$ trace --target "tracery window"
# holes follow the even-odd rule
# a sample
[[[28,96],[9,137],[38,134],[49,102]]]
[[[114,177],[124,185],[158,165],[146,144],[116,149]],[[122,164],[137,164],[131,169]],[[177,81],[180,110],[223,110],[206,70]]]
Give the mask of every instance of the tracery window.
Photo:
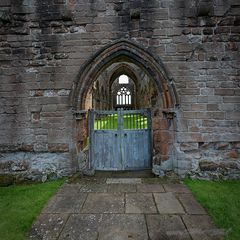
[[[132,100],[131,97],[132,97],[131,94],[130,90],[125,87],[121,87],[118,91],[117,93],[116,100],[117,105],[131,105]]]

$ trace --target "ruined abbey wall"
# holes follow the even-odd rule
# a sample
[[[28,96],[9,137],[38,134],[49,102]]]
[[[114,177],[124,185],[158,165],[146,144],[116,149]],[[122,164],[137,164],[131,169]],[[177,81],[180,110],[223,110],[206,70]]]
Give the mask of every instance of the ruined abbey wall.
[[[86,129],[82,128],[76,133],[76,116],[72,110],[71,94],[74,88],[82,67],[98,50],[115,41],[125,39],[144,49],[161,62],[166,70],[169,83],[175,86],[177,100],[175,106],[167,111],[159,107],[157,117],[153,118],[154,134],[154,145],[158,147],[160,153],[155,155],[153,164],[154,172],[161,175],[165,170],[173,170],[180,174],[190,173],[196,176],[222,178],[226,176],[239,177],[240,159],[239,111],[240,101],[239,53],[240,43],[240,2],[235,0],[97,0],[0,0],[0,173],[16,174],[19,178],[42,179],[68,175],[78,170],[77,156],[79,149],[76,139],[86,135]],[[82,126],[86,126],[86,122],[81,122]]]

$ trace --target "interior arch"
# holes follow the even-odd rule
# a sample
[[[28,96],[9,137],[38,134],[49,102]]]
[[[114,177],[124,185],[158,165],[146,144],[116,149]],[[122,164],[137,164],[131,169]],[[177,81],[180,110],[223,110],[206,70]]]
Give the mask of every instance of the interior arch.
[[[85,103],[88,90],[99,75],[103,71],[112,64],[118,62],[125,62],[132,63],[138,66],[145,71],[148,76],[155,82],[159,95],[161,95],[163,104],[163,108],[172,108],[178,105],[178,100],[176,96],[176,92],[173,84],[171,80],[168,76],[167,72],[160,60],[152,56],[152,54],[136,44],[127,40],[121,40],[116,42],[115,42],[108,45],[94,54],[81,69],[77,78],[73,85],[71,94],[71,98],[72,106],[73,110],[81,110],[85,108]]]

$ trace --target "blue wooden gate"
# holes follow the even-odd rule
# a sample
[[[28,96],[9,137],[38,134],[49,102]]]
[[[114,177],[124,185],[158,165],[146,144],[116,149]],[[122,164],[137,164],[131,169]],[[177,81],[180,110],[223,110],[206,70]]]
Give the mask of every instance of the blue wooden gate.
[[[90,163],[92,168],[98,170],[130,170],[147,169],[151,168],[152,146],[151,121],[151,114],[150,109],[138,110],[124,110],[120,109],[117,111],[105,111],[91,110],[90,113],[89,123],[90,133]]]

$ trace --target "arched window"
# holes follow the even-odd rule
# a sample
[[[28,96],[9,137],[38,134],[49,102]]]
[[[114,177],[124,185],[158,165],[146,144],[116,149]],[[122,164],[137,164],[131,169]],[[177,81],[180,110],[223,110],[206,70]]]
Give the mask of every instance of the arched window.
[[[131,96],[132,98],[130,90],[125,87],[121,87],[117,92],[116,101],[117,105],[131,105],[132,101]]]
[[[129,84],[129,79],[127,75],[122,74],[119,78],[119,84]]]

